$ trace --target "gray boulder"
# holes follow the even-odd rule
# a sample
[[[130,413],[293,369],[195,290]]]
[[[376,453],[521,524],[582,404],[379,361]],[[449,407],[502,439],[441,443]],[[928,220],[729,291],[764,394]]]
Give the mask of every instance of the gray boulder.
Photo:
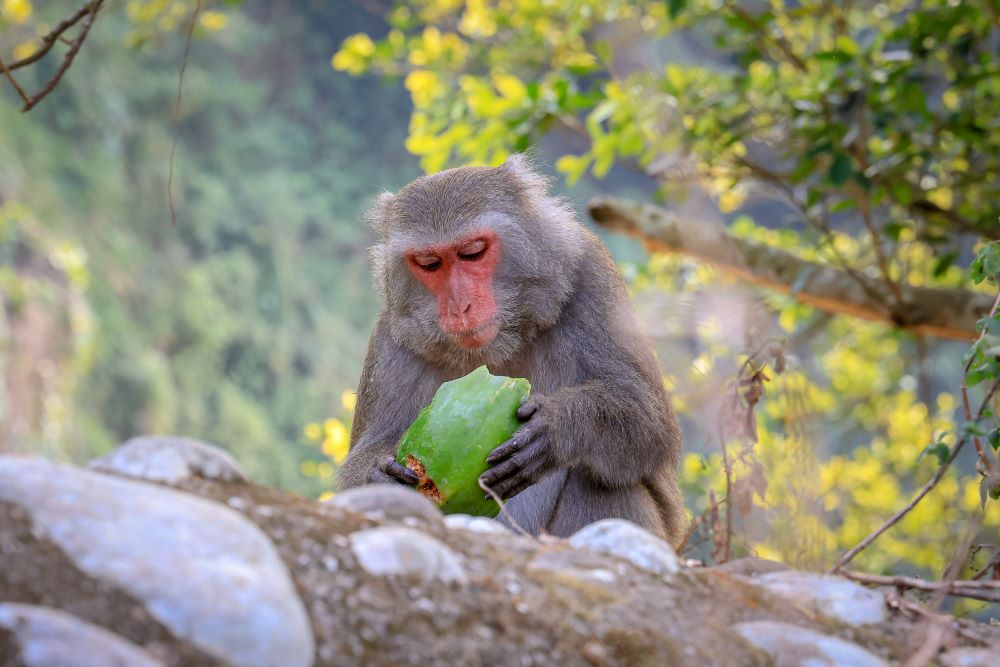
[[[444,525],[442,514],[433,502],[416,491],[399,485],[379,484],[353,488],[336,494],[326,501],[327,506],[340,508],[361,514],[368,518],[381,522],[400,523],[408,526],[438,529]]]
[[[113,583],[145,603],[150,612],[179,637],[231,664],[249,667],[306,666],[313,664],[313,640],[306,614],[285,566],[269,540],[258,528],[236,512],[184,492],[82,470],[37,459],[0,457],[0,500],[18,505],[28,514],[37,531],[60,547],[82,572]]]
[[[783,667],[888,667],[888,663],[876,655],[857,645],[835,637],[787,623],[768,621],[756,621],[737,624],[734,628],[735,632],[753,645],[767,653],[774,661],[775,665]]]
[[[466,584],[467,579],[464,569],[457,555],[447,546],[434,538],[412,529],[403,527],[388,526],[353,532],[350,537],[352,550],[362,568],[369,573],[381,576],[402,576],[426,583],[435,582]]]
[[[845,623],[856,626],[882,622],[889,618],[885,597],[881,592],[866,588],[854,582],[842,578],[805,572],[787,570],[768,573],[755,577],[753,581],[767,590],[795,602],[813,611],[827,615]]]
[[[103,629],[62,611],[30,605],[10,603],[0,603],[0,628],[5,628],[13,634],[16,640],[15,648],[24,667],[128,667],[164,667],[145,651],[131,643]]]
[[[673,575],[679,571],[680,563],[677,555],[669,543],[631,522],[618,519],[606,519],[589,525],[581,529],[569,538],[569,544],[576,548],[586,549],[626,560],[640,568],[659,575]]]
[[[236,460],[227,452],[218,446],[187,438],[170,436],[141,436],[130,439],[113,450],[89,463],[89,467],[94,470],[145,480],[175,485],[183,480],[195,477],[223,481],[246,481],[248,477]]]

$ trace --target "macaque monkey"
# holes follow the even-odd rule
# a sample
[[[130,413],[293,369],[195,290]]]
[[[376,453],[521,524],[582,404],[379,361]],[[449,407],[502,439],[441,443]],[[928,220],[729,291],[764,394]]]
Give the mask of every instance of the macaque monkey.
[[[380,241],[372,250],[373,272],[385,303],[371,338],[360,382],[350,452],[339,473],[343,488],[372,483],[417,484],[417,475],[393,459],[401,436],[443,382],[463,376],[484,363],[493,374],[528,378],[534,392],[516,413],[523,426],[491,453],[481,480],[505,500],[510,518],[527,531],[565,536],[594,521],[614,517],[630,520],[677,544],[684,533],[685,517],[675,475],[680,449],[680,430],[648,339],[642,333],[622,279],[603,244],[579,223],[567,204],[549,194],[549,181],[535,171],[525,157],[517,154],[498,167],[463,167],[416,179],[397,193],[380,195],[369,217]]]

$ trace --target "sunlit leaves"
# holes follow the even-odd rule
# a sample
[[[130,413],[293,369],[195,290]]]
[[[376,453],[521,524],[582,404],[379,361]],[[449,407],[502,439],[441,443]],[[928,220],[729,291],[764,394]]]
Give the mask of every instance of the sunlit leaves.
[[[33,11],[32,3],[28,0],[3,0],[0,6],[0,14],[9,21],[15,24],[22,24],[26,22],[31,18]]]
[[[228,17],[221,12],[208,10],[210,11],[203,11],[199,16],[199,23],[206,29],[214,32],[224,29],[228,23]]]
[[[1000,242],[993,242],[983,246],[977,254],[970,267],[970,276],[976,284],[988,281],[992,284],[996,284],[1000,275]]]
[[[347,38],[340,49],[332,58],[332,65],[335,69],[348,72],[352,74],[360,74],[366,70],[369,58],[374,54],[375,47],[370,37],[362,32]]]

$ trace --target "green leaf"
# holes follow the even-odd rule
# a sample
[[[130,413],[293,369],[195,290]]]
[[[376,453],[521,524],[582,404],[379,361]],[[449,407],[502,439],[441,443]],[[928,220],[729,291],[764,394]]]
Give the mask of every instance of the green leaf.
[[[686,6],[686,0],[667,0],[669,18],[675,19]]]
[[[895,241],[898,241],[903,230],[907,228],[906,225],[896,222],[886,223],[883,229],[888,237]]]
[[[839,153],[834,160],[829,169],[828,177],[834,186],[840,186],[847,182],[854,172],[853,164],[850,157],[844,153]]]
[[[935,278],[940,277],[952,266],[956,257],[956,253],[953,252],[947,253],[941,256],[935,261],[932,273]]]
[[[934,455],[937,459],[939,465],[943,465],[948,462],[951,452],[950,448],[945,443],[936,443],[926,447],[918,457],[918,460],[926,454]]]
[[[995,451],[1000,449],[1000,428],[995,428],[989,433],[988,437],[988,441],[991,446]]]

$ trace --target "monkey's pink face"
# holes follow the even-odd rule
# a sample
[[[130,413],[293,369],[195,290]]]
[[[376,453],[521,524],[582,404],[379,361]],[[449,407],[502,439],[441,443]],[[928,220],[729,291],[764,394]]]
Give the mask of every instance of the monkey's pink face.
[[[460,346],[467,349],[480,349],[492,342],[499,332],[496,303],[493,287],[493,276],[501,255],[500,238],[492,230],[484,230],[450,243],[406,251],[406,260],[411,271],[438,299],[440,328]]]

